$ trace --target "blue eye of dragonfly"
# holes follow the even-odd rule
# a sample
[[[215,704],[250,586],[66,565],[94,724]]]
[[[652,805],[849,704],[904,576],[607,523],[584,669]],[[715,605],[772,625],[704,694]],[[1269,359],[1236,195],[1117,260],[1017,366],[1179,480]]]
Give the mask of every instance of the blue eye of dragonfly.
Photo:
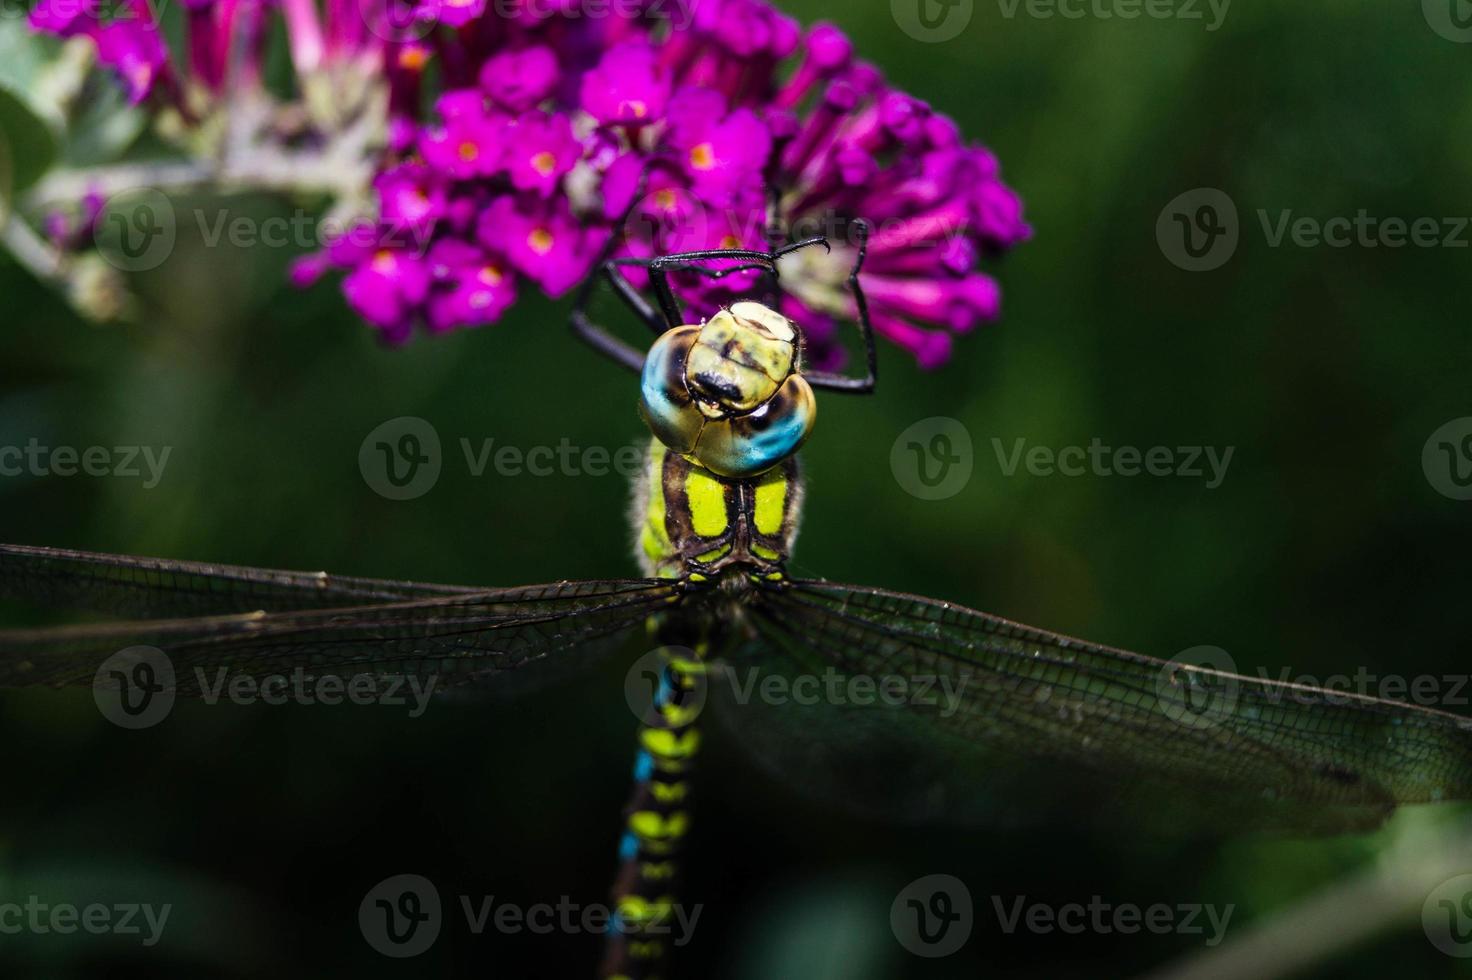
[[[734,478],[758,476],[794,454],[810,434],[817,413],[811,385],[796,371],[797,332],[786,318],[762,304],[747,301],[724,310],[700,326],[683,326],[662,335],[649,350],[642,370],[640,411],[656,437],[670,450],[688,457],[717,475]]]

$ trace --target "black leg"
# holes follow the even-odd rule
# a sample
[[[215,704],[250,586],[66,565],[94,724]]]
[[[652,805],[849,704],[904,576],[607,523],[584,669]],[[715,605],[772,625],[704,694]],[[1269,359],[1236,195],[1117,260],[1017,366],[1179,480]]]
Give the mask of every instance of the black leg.
[[[823,238],[810,239],[767,252],[742,249],[717,249],[686,252],[646,259],[628,257],[615,259],[609,258],[619,239],[612,238],[600,259],[599,266],[621,300],[657,335],[684,324],[683,312],[668,280],[669,272],[690,271],[716,280],[737,272],[762,269],[777,277],[776,261],[787,254],[819,243],[831,252],[830,244]],[[644,355],[591,320],[588,311],[598,278],[591,275],[578,290],[570,322],[575,334],[599,352],[636,373],[642,372]],[[620,266],[635,266],[647,268],[661,304],[657,311],[620,270]],[[704,269],[695,263],[721,260],[739,261],[745,263],[732,268],[717,270]]]
[[[641,373],[644,361],[644,354],[593,322],[587,311],[598,282],[598,276],[589,276],[576,295],[570,321],[574,333],[597,351],[636,373]],[[615,264],[606,258],[607,251],[600,264],[602,270],[612,284],[620,299],[657,334],[662,333],[664,328],[657,314],[627,279],[617,272]]]
[[[848,283],[855,300],[859,329],[864,343],[867,366],[867,375],[861,379],[830,372],[804,372],[804,376],[814,388],[860,394],[871,394],[877,382],[877,359],[876,344],[866,298],[859,280],[859,276],[867,253],[869,227],[866,221],[858,220],[853,225],[859,237],[859,246],[857,259],[848,279]]]

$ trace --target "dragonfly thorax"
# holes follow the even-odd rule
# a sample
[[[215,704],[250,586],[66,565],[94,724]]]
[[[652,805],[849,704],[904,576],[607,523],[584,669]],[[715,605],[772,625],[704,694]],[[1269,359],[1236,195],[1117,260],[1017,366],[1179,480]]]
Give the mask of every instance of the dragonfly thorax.
[[[734,304],[702,324],[682,326],[664,333],[648,352],[642,373],[640,410],[657,439],[670,450],[687,457],[714,474],[731,478],[756,477],[791,457],[810,433],[817,408],[811,387],[798,371],[800,337],[790,320],[763,304],[747,301]]]
[[[796,458],[792,455],[755,478],[724,477],[669,449],[656,438],[651,443],[644,474],[636,493],[634,512],[638,559],[647,575],[697,582],[725,581],[733,577],[780,581],[794,540],[801,507],[802,487]]]

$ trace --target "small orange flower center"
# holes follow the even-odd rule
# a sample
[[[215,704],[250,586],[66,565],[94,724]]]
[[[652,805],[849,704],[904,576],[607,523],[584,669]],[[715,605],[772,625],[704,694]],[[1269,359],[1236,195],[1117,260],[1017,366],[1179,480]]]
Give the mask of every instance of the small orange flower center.
[[[376,252],[371,262],[371,267],[374,272],[384,275],[391,275],[396,269],[396,258],[390,250],[381,250]]]
[[[655,193],[654,198],[656,206],[661,209],[667,211],[672,211],[676,204],[676,196],[672,189],[663,189]]]
[[[691,151],[690,156],[691,165],[694,169],[703,171],[712,169],[716,162],[714,150],[711,143],[707,142],[696,145]]]
[[[728,233],[721,240],[721,248],[726,249],[736,249],[741,245],[740,240],[733,234]]]
[[[648,106],[643,100],[629,100],[622,103],[620,107],[622,114],[629,114],[638,119],[642,119],[646,117],[648,113]]]
[[[547,176],[553,173],[556,168],[557,161],[555,156],[549,151],[544,151],[537,154],[532,158],[531,163],[532,168],[542,175]]]
[[[479,155],[479,149],[473,142],[467,141],[461,143],[458,149],[458,155],[461,160],[468,163],[476,160]]]
[[[428,49],[417,45],[411,45],[403,48],[400,52],[398,61],[401,68],[411,71],[420,71],[427,62],[429,57]]]
[[[538,228],[531,232],[527,240],[529,246],[536,254],[544,256],[552,250],[555,240],[551,232],[544,228]]]
[[[488,286],[498,286],[503,282],[504,278],[502,271],[497,267],[493,265],[486,265],[480,269],[478,276],[479,280],[484,284]]]

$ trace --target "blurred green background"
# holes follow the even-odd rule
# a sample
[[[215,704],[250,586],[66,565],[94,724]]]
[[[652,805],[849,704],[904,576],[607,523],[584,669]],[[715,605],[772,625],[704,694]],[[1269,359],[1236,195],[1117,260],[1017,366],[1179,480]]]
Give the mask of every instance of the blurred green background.
[[[1472,214],[1472,49],[1437,35],[1415,3],[1303,0],[1233,4],[1216,32],[1198,20],[1039,17],[985,0],[956,40],[926,45],[901,32],[884,2],[845,7],[788,0],[792,14],[835,19],[888,74],[995,148],[1037,235],[993,271],[1005,287],[1004,320],[962,341],[952,365],[926,376],[889,347],[878,398],[828,399],[805,457],[810,486],[798,571],[944,597],[1009,617],[1165,657],[1204,643],[1226,648],[1245,671],[1466,673],[1469,505],[1438,494],[1421,470],[1422,446],[1437,427],[1469,413],[1468,240],[1459,248],[1270,247],[1256,212],[1439,219]],[[178,250],[136,282],[146,313],[133,327],[93,328],[17,266],[0,259],[0,444],[172,446],[165,479],[0,478],[0,540],[487,586],[629,574],[626,483],[617,476],[472,477],[458,442],[618,447],[643,438],[630,380],[576,344],[565,328],[566,306],[526,297],[501,325],[386,351],[345,310],[331,283],[299,295],[282,284],[289,250],[205,248],[193,223],[181,223]],[[403,871],[429,876],[444,897],[493,894],[508,902],[603,901],[613,869],[635,729],[616,664],[598,674],[517,700],[437,702],[418,720],[395,708],[179,707],[160,727],[125,733],[101,719],[88,692],[0,692],[0,883],[79,904],[114,892],[177,905],[166,941],[152,951],[122,940],[0,936],[0,975],[33,977],[589,976],[599,938],[475,935],[450,927],[424,957],[395,962],[370,951],[357,930],[357,903],[375,882]],[[1229,939],[1427,830],[1425,814],[1363,839],[1185,845],[1076,829],[1055,813],[1028,831],[937,831],[864,822],[759,774],[734,745],[716,741],[703,759],[687,895],[706,906],[694,943],[676,954],[684,976],[840,978],[1133,975],[1201,950],[1202,936],[1004,933],[992,901],[1234,904]],[[1010,444],[1236,447],[1225,482],[1210,491],[1197,479],[1002,475],[991,438]],[[970,886],[978,922],[964,950],[940,961],[908,955],[889,934],[889,903],[907,882],[929,873],[955,874]],[[431,493],[406,503],[380,498],[358,473],[358,447],[372,428],[400,414],[429,419],[445,445],[445,470]],[[932,415],[961,419],[976,442],[976,472],[962,494],[932,503],[907,495],[890,473],[890,446],[905,427]],[[1167,201],[1203,185],[1228,192],[1241,214],[1241,244],[1221,269],[1186,273],[1163,258],[1154,229]],[[1309,970],[1306,977],[1462,976],[1466,964],[1437,952],[1421,929],[1417,900],[1379,936]],[[246,198],[202,204],[257,218],[288,215],[302,203]]]

